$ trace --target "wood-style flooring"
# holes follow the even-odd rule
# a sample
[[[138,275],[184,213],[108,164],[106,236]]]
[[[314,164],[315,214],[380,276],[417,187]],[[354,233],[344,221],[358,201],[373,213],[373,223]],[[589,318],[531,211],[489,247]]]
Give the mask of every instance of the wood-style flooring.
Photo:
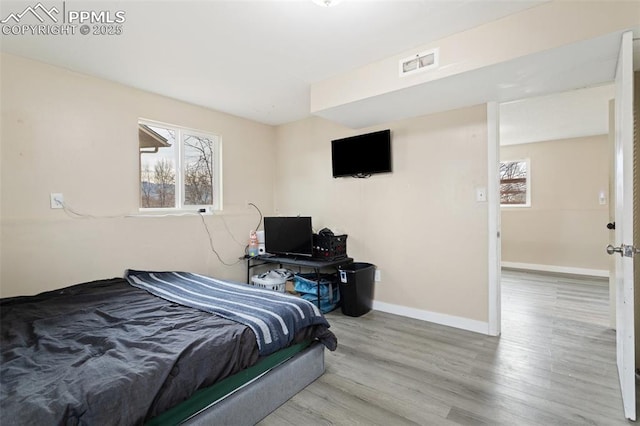
[[[493,337],[375,311],[359,318],[343,316],[338,309],[327,316],[340,343],[336,352],[326,352],[326,373],[262,421],[260,425],[505,425],[611,425],[633,424],[624,419],[615,359],[615,331],[609,328],[608,286],[606,280],[504,270],[502,284],[502,336]]]

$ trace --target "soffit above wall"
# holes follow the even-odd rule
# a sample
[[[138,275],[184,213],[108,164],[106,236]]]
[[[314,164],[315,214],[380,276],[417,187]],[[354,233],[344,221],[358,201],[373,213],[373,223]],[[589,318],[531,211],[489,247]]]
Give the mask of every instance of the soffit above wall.
[[[614,79],[621,32],[611,34],[522,57],[509,61],[364,99],[315,112],[319,116],[352,128],[362,128],[386,122],[495,101],[504,102],[611,83]]]

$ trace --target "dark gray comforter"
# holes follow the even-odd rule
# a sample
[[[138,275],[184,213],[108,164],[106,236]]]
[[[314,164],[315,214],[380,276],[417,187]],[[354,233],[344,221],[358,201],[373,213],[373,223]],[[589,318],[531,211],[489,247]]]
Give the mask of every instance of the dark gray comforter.
[[[131,285],[145,290],[152,294],[175,303],[212,313],[250,327],[256,337],[260,355],[265,356],[289,345],[298,332],[307,327],[315,325],[330,326],[316,305],[299,297],[284,293],[269,291],[249,285],[226,281],[188,272],[159,272],[127,270],[124,277]]]
[[[259,358],[255,335],[248,327],[205,312],[175,304],[132,287],[123,279],[111,279],[82,284],[38,295],[0,300],[1,353],[0,384],[0,412],[2,424],[47,425],[61,424],[102,425],[118,425],[139,424],[186,399],[198,389],[210,385],[255,363]],[[307,337],[335,337],[323,326],[315,326],[296,337],[295,342]]]

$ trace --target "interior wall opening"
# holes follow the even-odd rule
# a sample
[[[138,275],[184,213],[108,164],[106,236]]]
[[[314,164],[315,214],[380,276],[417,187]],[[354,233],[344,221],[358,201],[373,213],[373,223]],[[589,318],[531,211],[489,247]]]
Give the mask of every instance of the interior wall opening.
[[[554,300],[554,307],[560,307],[554,314],[571,321],[586,321],[612,328],[609,298],[609,258],[605,251],[611,232],[606,226],[609,221],[610,192],[609,183],[610,175],[609,104],[615,93],[612,84],[592,87],[499,104],[500,161],[502,166],[501,198],[504,205],[500,207],[501,218],[502,318],[512,307],[514,286],[526,284],[533,304],[540,297]],[[580,287],[584,287],[578,294],[568,295]]]

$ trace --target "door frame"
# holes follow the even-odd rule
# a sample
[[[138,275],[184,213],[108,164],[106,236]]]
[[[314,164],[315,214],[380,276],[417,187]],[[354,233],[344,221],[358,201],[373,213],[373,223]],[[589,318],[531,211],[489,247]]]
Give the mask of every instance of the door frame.
[[[487,183],[488,219],[488,279],[489,283],[488,294],[488,334],[492,336],[500,336],[501,330],[501,219],[499,184],[500,134],[499,103],[490,101],[487,105],[488,177]]]

